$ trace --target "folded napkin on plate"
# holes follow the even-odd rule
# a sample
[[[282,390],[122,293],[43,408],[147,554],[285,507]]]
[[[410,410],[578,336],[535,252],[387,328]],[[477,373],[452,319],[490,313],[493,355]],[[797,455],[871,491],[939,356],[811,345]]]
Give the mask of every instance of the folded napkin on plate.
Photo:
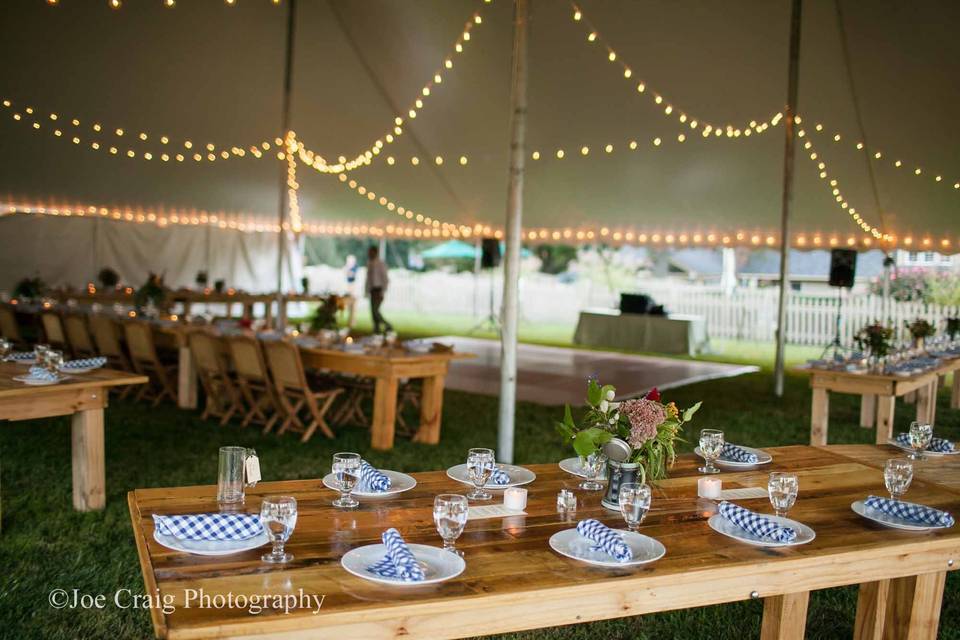
[[[361,460],[360,469],[360,479],[358,485],[358,490],[364,492],[380,492],[385,491],[391,488],[391,481],[389,477],[371,465],[366,460]]]
[[[619,562],[627,562],[633,558],[631,549],[624,540],[622,535],[617,531],[608,527],[596,519],[587,519],[579,522],[576,529],[580,535],[595,543],[592,549],[605,552]]]
[[[367,571],[383,577],[394,578],[407,582],[415,582],[424,580],[425,576],[424,569],[409,549],[399,532],[395,528],[391,528],[382,533],[382,541],[387,550],[384,558],[375,564],[367,568]]]
[[[30,361],[36,359],[36,354],[32,351],[27,352],[12,352],[6,356],[6,360],[11,361]]]
[[[36,366],[31,366],[29,370],[29,376],[31,379],[47,381],[56,381],[60,378],[55,372],[51,372],[42,367]]]
[[[61,370],[101,368],[107,363],[107,357],[93,357],[91,358],[77,359],[68,361],[63,364]]]
[[[510,475],[494,464],[492,468],[491,476],[488,482],[493,484],[500,485],[510,484],[511,480]]]
[[[726,519],[750,534],[777,542],[786,543],[791,542],[796,539],[797,533],[793,528],[782,526],[768,518],[732,503],[725,501],[719,504],[719,513]]]
[[[756,454],[736,445],[729,443],[724,443],[721,451],[720,460],[744,463],[757,463],[759,459]]]
[[[951,527],[954,523],[954,519],[950,513],[919,504],[895,500],[871,495],[863,502],[866,506],[882,512],[911,522],[916,524],[943,527]]]
[[[199,514],[163,516],[157,515],[153,516],[156,529],[162,534],[172,536],[180,540],[203,541],[236,541],[249,539],[261,533],[263,527],[258,514],[244,513],[203,513]]]
[[[933,437],[925,450],[943,453],[952,452],[956,449],[953,442],[942,438]],[[895,441],[900,445],[907,448],[911,448],[909,433],[901,433],[896,436]]]

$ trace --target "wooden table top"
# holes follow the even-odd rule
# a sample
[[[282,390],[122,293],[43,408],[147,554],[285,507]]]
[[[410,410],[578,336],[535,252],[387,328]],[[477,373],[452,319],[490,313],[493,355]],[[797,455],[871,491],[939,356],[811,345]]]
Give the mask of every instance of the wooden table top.
[[[65,381],[54,385],[32,386],[13,380],[14,376],[26,375],[29,371],[29,367],[21,364],[11,363],[0,363],[0,399],[33,395],[41,395],[55,392],[94,388],[147,383],[149,378],[140,375],[106,368],[102,368],[80,374],[73,374]]]
[[[960,492],[960,454],[947,456],[936,456],[928,455],[922,460],[913,461],[914,477]],[[832,445],[825,447],[819,447],[828,451],[850,457],[877,469],[882,469],[888,459],[895,458],[904,458],[907,454],[902,450],[891,445]]]
[[[795,371],[812,375],[810,376],[861,379],[866,379],[887,381],[904,382],[928,377],[932,375],[944,375],[960,368],[960,357],[944,359],[935,367],[918,372],[908,376],[872,373],[866,370],[847,371],[812,366],[808,364],[795,367]]]
[[[261,563],[262,549],[220,558],[193,556],[168,550],[154,542],[152,515],[216,511],[215,486],[135,490],[127,496],[147,591],[174,598],[175,611],[150,610],[157,635],[172,638],[281,634],[285,637],[362,638],[454,638],[542,627],[747,599],[755,592],[760,597],[947,570],[947,559],[960,558],[960,528],[921,534],[882,528],[852,513],[850,503],[869,494],[884,494],[882,473],[874,466],[825,447],[772,447],[773,463],[762,470],[721,474],[725,488],[764,487],[770,470],[794,470],[800,474],[800,497],[790,516],[811,526],[818,535],[809,545],[776,549],[747,546],[713,532],[706,523],[715,506],[696,497],[697,461],[691,455],[680,457],[670,479],[656,483],[652,508],[641,531],[663,542],[667,555],[655,563],[632,569],[600,569],[565,558],[548,548],[549,536],[593,516],[612,526],[623,527],[620,516],[599,506],[600,493],[576,490],[579,480],[561,471],[556,464],[528,466],[538,477],[530,486],[526,515],[470,521],[457,544],[466,554],[467,571],[444,584],[392,589],[352,576],[339,566],[339,558],[351,548],[379,542],[385,528],[397,527],[408,542],[441,545],[432,520],[432,498],[440,492],[465,492],[465,488],[439,471],[416,474],[417,488],[390,499],[363,501],[358,511],[342,512],[329,505],[336,495],[317,480],[266,482],[247,492],[246,511],[256,512],[263,494],[293,494],[299,502],[299,520],[287,547],[296,559],[285,569]],[[183,607],[191,589],[210,594],[312,594],[325,596],[320,612],[265,610],[256,616],[242,609]],[[918,478],[906,497],[960,514],[960,493]],[[560,488],[574,489],[581,504],[573,519],[556,513],[555,498]],[[737,502],[749,508],[771,512],[767,497]],[[316,474],[329,471],[323,463]]]
[[[382,349],[366,351],[348,351],[343,349],[300,346],[302,353],[317,356],[330,356],[396,363],[417,362],[437,362],[475,358],[475,354],[452,351],[439,351],[419,352],[402,349]]]

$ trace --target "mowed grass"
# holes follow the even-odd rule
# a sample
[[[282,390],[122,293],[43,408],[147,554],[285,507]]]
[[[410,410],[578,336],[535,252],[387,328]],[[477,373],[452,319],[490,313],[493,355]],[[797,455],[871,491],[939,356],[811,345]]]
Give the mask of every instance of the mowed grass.
[[[367,431],[345,428],[333,442],[317,437],[304,446],[293,437],[279,437],[232,425],[223,428],[168,405],[158,409],[117,401],[106,412],[107,509],[94,513],[76,513],[71,506],[70,435],[67,418],[0,424],[0,460],[2,464],[3,530],[0,536],[0,638],[138,638],[153,635],[148,611],[119,609],[111,601],[118,588],[142,594],[144,590],[127,511],[126,493],[133,488],[215,483],[217,448],[228,443],[257,448],[266,480],[319,477],[327,471],[331,454],[338,450],[359,450],[375,464],[405,471],[439,470],[461,461],[469,446],[496,446],[497,398],[447,391],[442,441],[439,446],[418,445],[401,439],[390,453],[369,451]],[[803,443],[808,441],[809,395],[805,377],[789,376],[783,399],[771,396],[772,376],[763,372],[737,378],[707,382],[669,391],[668,398],[685,407],[702,398],[704,405],[693,426],[723,427],[730,440],[758,446]],[[507,635],[514,639],[725,638],[740,640],[758,635],[762,611],[761,602],[740,603]],[[517,410],[517,460],[521,463],[554,462],[571,453],[559,443],[553,429],[559,410],[521,402]],[[844,588],[813,593],[808,621],[808,638],[843,638],[852,636],[856,589]],[[835,396],[831,402],[831,443],[870,443],[873,431],[857,428],[858,406],[855,397]],[[60,588],[90,594],[107,594],[108,604],[101,610],[56,610],[48,604],[49,591]],[[960,581],[952,575],[948,580],[941,627],[941,638],[960,638]],[[960,440],[960,413],[947,409],[947,394],[941,393],[937,433]],[[914,408],[899,406],[897,428],[906,428]]]

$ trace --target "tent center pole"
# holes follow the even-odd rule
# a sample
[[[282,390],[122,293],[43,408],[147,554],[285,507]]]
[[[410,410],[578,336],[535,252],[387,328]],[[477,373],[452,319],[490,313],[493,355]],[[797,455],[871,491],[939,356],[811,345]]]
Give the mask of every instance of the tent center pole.
[[[278,247],[277,262],[277,281],[276,296],[277,312],[275,317],[276,327],[280,330],[284,329],[286,322],[286,309],[283,288],[286,246],[286,236],[288,200],[287,183],[287,162],[281,161],[280,166],[278,221],[279,228],[277,238]],[[296,6],[296,0],[287,0],[287,22],[281,119],[281,128],[285,153],[291,153],[286,147],[287,138],[290,130],[294,43]]]

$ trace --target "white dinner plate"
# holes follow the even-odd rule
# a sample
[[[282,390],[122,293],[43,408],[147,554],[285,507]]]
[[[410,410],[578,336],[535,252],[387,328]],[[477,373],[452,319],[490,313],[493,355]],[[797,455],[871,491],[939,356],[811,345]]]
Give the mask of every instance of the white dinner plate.
[[[513,465],[497,463],[499,469],[509,474],[511,481],[506,484],[495,484],[489,481],[483,488],[489,490],[501,490],[506,488],[528,484],[534,481],[536,476],[533,472],[523,467]],[[447,470],[447,476],[466,485],[473,486],[473,483],[469,479],[467,472],[467,465],[464,463],[452,467]]]
[[[19,376],[15,376],[13,380],[21,382],[30,386],[47,386],[56,384],[63,381],[70,376],[60,376],[55,380],[51,380],[35,378],[29,375],[23,375]]]
[[[748,452],[758,455],[758,462],[754,463],[733,461],[720,459],[716,460],[714,464],[718,466],[733,469],[747,469],[763,465],[768,464],[773,460],[772,455],[761,449],[738,445],[741,448]],[[693,453],[703,458],[700,447],[696,447]]]
[[[350,550],[341,559],[341,564],[346,571],[363,579],[383,584],[402,587],[414,587],[442,582],[456,577],[465,570],[466,564],[462,557],[438,547],[418,544],[407,544],[408,548],[424,568],[425,579],[421,581],[407,582],[399,579],[380,576],[366,569],[383,559],[386,553],[386,547],[382,544],[372,544]]]
[[[560,461],[559,465],[562,470],[575,476],[583,478],[588,478],[582,467],[579,457],[572,457]],[[606,465],[604,467],[596,480],[606,480]]]
[[[793,542],[783,543],[770,540],[749,533],[718,513],[708,520],[709,526],[717,532],[750,545],[769,547],[779,547],[796,546],[808,543],[815,539],[815,532],[808,526],[796,521],[786,518],[773,515],[761,514],[767,518],[782,526],[793,528],[798,533]]]
[[[416,481],[412,476],[402,473],[394,471],[381,469],[380,471],[390,479],[391,483],[391,487],[385,491],[379,492],[365,492],[354,490],[351,495],[358,498],[370,497],[374,498],[397,494],[410,490],[416,486]],[[335,481],[335,475],[331,473],[324,476],[322,482],[326,487],[337,491],[339,490]]]
[[[888,514],[876,509],[866,506],[864,500],[859,500],[851,503],[851,509],[860,516],[891,528],[913,531],[928,531],[938,529],[949,528],[936,525],[927,525],[917,524],[911,521]]]
[[[611,567],[627,567],[640,565],[656,561],[665,555],[666,549],[658,540],[642,534],[625,530],[617,529],[632,552],[633,559],[626,562],[619,562],[603,551],[590,549],[595,544],[579,533],[575,527],[554,533],[549,540],[550,547],[561,555],[596,566]]]
[[[170,535],[161,534],[158,529],[154,529],[154,538],[159,544],[174,551],[207,556],[223,556],[242,552],[254,549],[269,543],[269,535],[265,529],[255,536],[244,540],[232,541],[202,541],[182,540]]]
[[[955,445],[955,449],[951,452],[937,452],[929,450],[924,450],[922,453],[923,456],[938,457],[956,455],[960,454],[960,448]],[[886,443],[908,453],[914,452],[912,448],[903,446],[894,439],[891,439]]]

